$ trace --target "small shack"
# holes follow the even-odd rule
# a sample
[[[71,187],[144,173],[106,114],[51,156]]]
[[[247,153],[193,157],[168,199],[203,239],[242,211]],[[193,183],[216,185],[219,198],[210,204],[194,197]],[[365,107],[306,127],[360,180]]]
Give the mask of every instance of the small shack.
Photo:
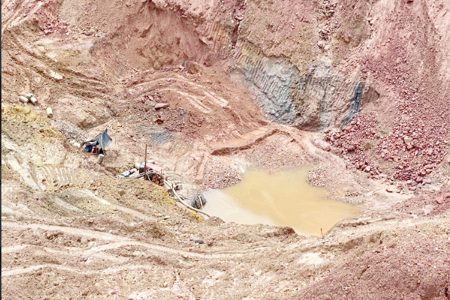
[[[110,145],[112,141],[112,138],[108,135],[107,130],[106,128],[104,131],[99,134],[93,139],[86,141],[81,144],[80,148],[83,148],[83,151],[86,152],[95,154],[99,155],[101,154],[106,155],[106,147]]]

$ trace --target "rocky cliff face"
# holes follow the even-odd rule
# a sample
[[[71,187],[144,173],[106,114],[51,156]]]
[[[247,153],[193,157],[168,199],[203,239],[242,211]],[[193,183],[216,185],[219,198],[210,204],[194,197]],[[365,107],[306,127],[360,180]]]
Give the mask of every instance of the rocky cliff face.
[[[253,45],[247,44],[241,51],[237,63],[239,71],[243,73],[243,80],[249,89],[253,91],[260,105],[269,118],[276,122],[293,125],[305,130],[322,130],[334,124],[340,115],[336,107],[345,105],[339,99],[343,94],[348,95],[351,84],[332,72],[329,68],[322,65],[315,66],[313,63],[305,73],[301,73],[298,67],[289,62],[286,58],[267,57]]]
[[[236,59],[236,71],[243,74],[244,81],[256,96],[262,108],[271,119],[277,122],[294,125],[303,129],[316,131],[340,124],[344,118],[349,118],[354,89],[362,79],[357,68],[345,72],[343,60],[350,50],[358,46],[367,36],[367,26],[365,18],[370,5],[357,5],[352,16],[343,15],[348,14],[345,5],[339,5],[330,1],[281,4],[272,2],[250,1],[240,5],[238,14],[235,9],[233,15],[237,34],[237,41],[233,48]],[[343,18],[352,22],[352,26],[343,26],[336,21]]]
[[[283,6],[276,2],[250,1],[240,5],[241,12],[233,20],[237,27],[238,37],[232,51],[235,58],[234,71],[242,74],[241,79],[255,95],[259,104],[270,119],[280,123],[293,125],[304,130],[322,131],[332,127],[343,128],[356,118],[362,126],[373,127],[369,139],[360,139],[358,131],[353,128],[345,133],[347,139],[333,143],[358,167],[372,165],[368,169],[373,177],[386,173],[394,179],[408,181],[408,186],[413,188],[424,181],[420,178],[445,158],[448,147],[449,126],[439,127],[450,119],[450,93],[447,67],[449,43],[448,37],[449,21],[444,18],[450,7],[443,1],[337,1],[298,2]],[[346,148],[360,147],[362,155]],[[395,171],[385,165],[386,160],[394,165]],[[335,135],[336,140],[340,140],[344,135]]]
[[[434,91],[426,82],[439,87],[443,93],[438,97],[443,105],[448,98],[448,83],[445,68],[436,64],[447,56],[449,43],[446,39],[448,24],[443,18],[448,8],[444,2],[416,1],[368,1],[363,3],[359,1],[299,1],[282,5],[276,2],[256,1],[238,2],[235,6],[227,2],[215,8],[223,13],[223,17],[215,21],[213,37],[220,36],[218,40],[212,39],[216,49],[228,51],[233,54],[235,70],[242,73],[243,81],[254,93],[265,112],[276,122],[293,124],[303,129],[322,130],[328,127],[346,124],[363,106],[382,97],[384,103],[397,102],[401,99],[408,102],[412,92],[420,86],[429,92]],[[398,110],[392,109],[392,115],[398,114]],[[355,98],[356,88],[359,96]]]

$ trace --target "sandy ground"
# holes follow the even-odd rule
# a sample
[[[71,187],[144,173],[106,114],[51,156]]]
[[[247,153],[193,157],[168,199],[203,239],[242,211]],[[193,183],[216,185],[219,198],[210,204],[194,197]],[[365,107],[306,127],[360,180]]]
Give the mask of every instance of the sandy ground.
[[[450,288],[449,255],[450,202],[448,154],[448,59],[442,54],[450,48],[446,41],[446,1],[400,1],[399,6],[382,1],[372,5],[350,1],[305,3],[301,13],[275,2],[134,1],[26,1],[2,1],[2,296],[6,299],[414,299],[449,299]],[[164,189],[140,180],[117,179],[116,175],[143,160],[145,144],[149,146],[149,155],[171,179],[182,182],[186,197],[207,188],[221,188],[237,182],[248,165],[274,169],[310,165],[309,183],[326,188],[334,199],[359,205],[363,213],[359,218],[342,221],[322,237],[298,236],[289,228],[238,225],[211,218],[207,220],[178,206]],[[345,87],[324,103],[316,99],[322,92],[312,89],[310,105],[292,126],[272,122],[247,83],[232,76],[245,60],[244,49],[261,48],[256,56],[279,57],[282,53],[303,73],[311,61],[331,61],[339,76],[355,78],[354,66],[369,68],[367,81],[381,94],[377,103],[365,103],[361,113],[348,127],[323,133],[316,127],[324,122],[333,129],[346,114]],[[389,71],[405,34],[388,36],[411,14],[432,24],[402,32],[411,33],[409,42],[422,43],[421,32],[432,32],[423,49],[424,61],[412,51],[405,54],[408,70]],[[80,152],[71,144],[92,137],[107,127],[114,141],[102,165],[92,156]],[[38,100],[36,105],[21,102],[18,96],[31,92]],[[427,80],[419,91],[411,91],[415,85],[414,73]],[[432,67],[427,72],[412,68],[423,63]],[[366,56],[374,47],[382,47],[378,55]],[[413,139],[414,129],[403,129],[402,125],[412,127],[421,120]],[[390,29],[383,33],[379,24],[386,21]],[[252,78],[256,87],[266,79]],[[48,106],[53,109],[53,117],[46,116]],[[344,8],[353,4],[354,14]],[[353,30],[342,24],[352,21]],[[428,110],[431,98],[436,105]],[[331,106],[324,114],[321,106]],[[377,136],[383,130],[390,134]]]

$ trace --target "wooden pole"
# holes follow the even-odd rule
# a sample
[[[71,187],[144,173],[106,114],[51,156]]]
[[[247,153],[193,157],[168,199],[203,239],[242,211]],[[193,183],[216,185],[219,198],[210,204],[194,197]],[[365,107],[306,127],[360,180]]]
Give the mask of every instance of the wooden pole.
[[[144,180],[147,180],[148,179],[147,170],[147,163],[146,165],[147,159],[147,144],[145,144],[145,149],[144,164]]]

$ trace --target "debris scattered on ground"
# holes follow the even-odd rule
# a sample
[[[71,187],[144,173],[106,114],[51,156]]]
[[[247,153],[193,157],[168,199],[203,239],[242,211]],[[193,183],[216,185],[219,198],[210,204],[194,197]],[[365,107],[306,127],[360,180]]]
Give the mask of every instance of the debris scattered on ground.
[[[172,182],[168,177],[164,176],[162,167],[153,162],[141,163],[136,163],[135,167],[123,172],[116,177],[121,178],[130,178],[134,179],[143,178],[152,182],[160,186],[164,186],[172,197],[176,199],[180,203],[189,209],[202,214],[209,218],[208,214],[200,210],[206,203],[205,197],[200,193],[196,194],[192,197],[188,197],[181,195],[177,192],[182,189],[181,183],[177,182]]]
[[[119,178],[124,178],[129,177],[134,174],[138,171],[136,168],[134,168],[129,170],[128,170],[118,175]]]
[[[163,171],[162,167],[154,163],[147,162],[145,165],[143,161],[142,163],[136,163],[134,167],[118,175],[118,178],[140,178],[144,177],[144,179],[149,180],[157,184],[162,186],[163,184],[162,177],[163,179]],[[144,173],[147,172],[147,174]]]
[[[204,240],[200,239],[192,239],[190,240],[197,244],[205,244]]]

